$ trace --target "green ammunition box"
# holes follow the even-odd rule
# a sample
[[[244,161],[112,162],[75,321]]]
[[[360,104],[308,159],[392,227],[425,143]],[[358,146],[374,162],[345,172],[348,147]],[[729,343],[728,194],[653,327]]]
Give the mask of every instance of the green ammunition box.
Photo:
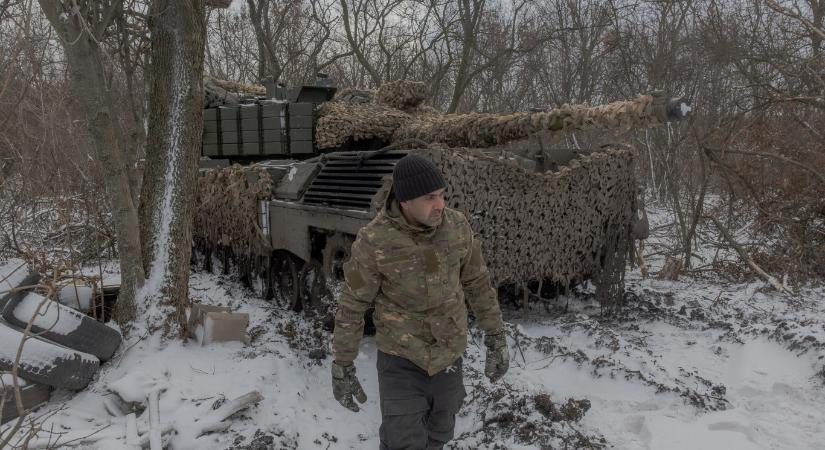
[[[314,134],[312,129],[301,128],[295,129],[297,128],[290,128],[289,133],[290,139],[297,141],[312,141],[314,138]]]
[[[238,118],[238,111],[239,107],[235,106],[222,106],[218,108],[219,110],[220,120],[230,120]]]
[[[286,116],[282,117],[262,117],[261,121],[263,129],[274,130],[280,130],[286,128]]]
[[[301,128],[313,128],[313,116],[289,116],[289,125],[290,129]]]
[[[279,117],[287,115],[287,103],[266,103],[261,105],[261,114],[263,118],[270,117]]]
[[[285,142],[288,138],[282,134],[281,130],[273,130],[266,129],[262,130],[242,131],[243,142],[255,142],[259,141],[266,142]]]
[[[204,144],[202,147],[202,155],[211,157],[214,156],[219,156],[218,148],[218,144]]]
[[[242,150],[244,155],[253,155],[260,154],[261,151],[259,142],[245,142],[242,144]]]
[[[241,144],[235,143],[223,143],[221,147],[222,153],[225,156],[235,156],[241,154],[239,150]]]
[[[245,131],[248,130],[257,130],[259,127],[258,120],[259,119],[256,118],[252,119],[244,119],[240,121],[241,125],[241,129]]]
[[[204,121],[203,125],[203,129],[204,133],[209,132],[216,133],[218,130],[218,122],[216,121]]]
[[[203,118],[204,122],[209,121],[216,121],[217,119],[217,109],[213,108],[209,109],[205,109],[203,112]]]
[[[239,133],[237,132],[224,132],[221,134],[222,142],[225,143],[238,143],[239,141]]]
[[[220,124],[222,133],[223,132],[230,131],[230,132],[234,132],[238,131],[238,121],[234,119],[229,119],[231,120],[221,120]]]
[[[253,118],[257,118],[259,109],[258,105],[247,105],[240,107],[241,118],[244,119]]]
[[[290,154],[310,154],[314,152],[314,146],[312,141],[290,141]]]
[[[263,152],[264,155],[281,155],[286,154],[287,146],[286,142],[262,142]]]
[[[203,136],[202,137],[202,143],[207,144],[217,144],[218,142],[218,134],[213,132],[204,132]]]
[[[289,116],[312,116],[314,109],[314,103],[289,103]]]

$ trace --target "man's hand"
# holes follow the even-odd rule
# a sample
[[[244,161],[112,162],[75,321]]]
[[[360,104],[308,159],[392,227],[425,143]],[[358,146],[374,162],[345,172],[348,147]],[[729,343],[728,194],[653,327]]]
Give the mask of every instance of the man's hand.
[[[354,364],[350,363],[339,363],[333,360],[332,367],[332,379],[333,393],[336,400],[345,407],[355,412],[359,412],[359,408],[353,399],[353,394],[360,404],[365,402],[367,398],[356,376],[356,370]]]
[[[506,373],[509,367],[509,353],[506,341],[506,335],[503,329],[497,332],[491,333],[487,333],[484,339],[484,343],[487,349],[485,364],[485,374],[492,382],[496,381]]]

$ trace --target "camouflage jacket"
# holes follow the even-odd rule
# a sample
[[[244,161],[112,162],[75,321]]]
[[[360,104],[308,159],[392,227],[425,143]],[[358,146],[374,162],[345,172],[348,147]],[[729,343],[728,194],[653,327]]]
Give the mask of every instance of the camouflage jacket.
[[[441,223],[435,227],[420,227],[409,224],[401,213],[399,203],[392,199],[380,214],[361,230],[352,246],[351,258],[344,266],[346,284],[338,302],[333,341],[334,359],[345,363],[355,359],[363,332],[363,314],[371,305],[375,307],[373,318],[377,329],[376,342],[381,351],[408,359],[432,375],[446,368],[465,352],[467,341],[467,303],[471,307],[481,328],[487,332],[501,329],[503,325],[496,292],[491,286],[489,275],[482,254],[480,241],[474,238],[468,221],[462,213],[448,208],[444,209]]]

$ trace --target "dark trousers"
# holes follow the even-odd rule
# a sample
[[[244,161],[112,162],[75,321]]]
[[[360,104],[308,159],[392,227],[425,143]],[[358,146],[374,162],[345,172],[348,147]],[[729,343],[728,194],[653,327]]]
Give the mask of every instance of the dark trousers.
[[[462,359],[458,359],[448,368],[431,376],[425,371],[406,359],[378,351],[377,363],[382,423],[379,430],[380,450],[420,450],[441,449],[454,435],[455,416],[461,407],[465,394],[463,382]]]

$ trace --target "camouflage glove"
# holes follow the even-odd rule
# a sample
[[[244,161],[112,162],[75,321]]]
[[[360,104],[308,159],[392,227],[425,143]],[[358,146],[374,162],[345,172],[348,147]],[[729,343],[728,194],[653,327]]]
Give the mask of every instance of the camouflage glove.
[[[487,333],[484,339],[484,343],[487,349],[485,364],[485,374],[492,382],[496,381],[506,373],[509,367],[509,353],[506,341],[506,335],[503,329],[493,333]]]
[[[354,364],[343,365],[337,362],[333,361],[332,366],[332,379],[333,393],[336,400],[345,407],[355,412],[359,412],[359,408],[353,399],[353,394],[360,404],[365,402],[367,398],[356,376],[356,369]]]

